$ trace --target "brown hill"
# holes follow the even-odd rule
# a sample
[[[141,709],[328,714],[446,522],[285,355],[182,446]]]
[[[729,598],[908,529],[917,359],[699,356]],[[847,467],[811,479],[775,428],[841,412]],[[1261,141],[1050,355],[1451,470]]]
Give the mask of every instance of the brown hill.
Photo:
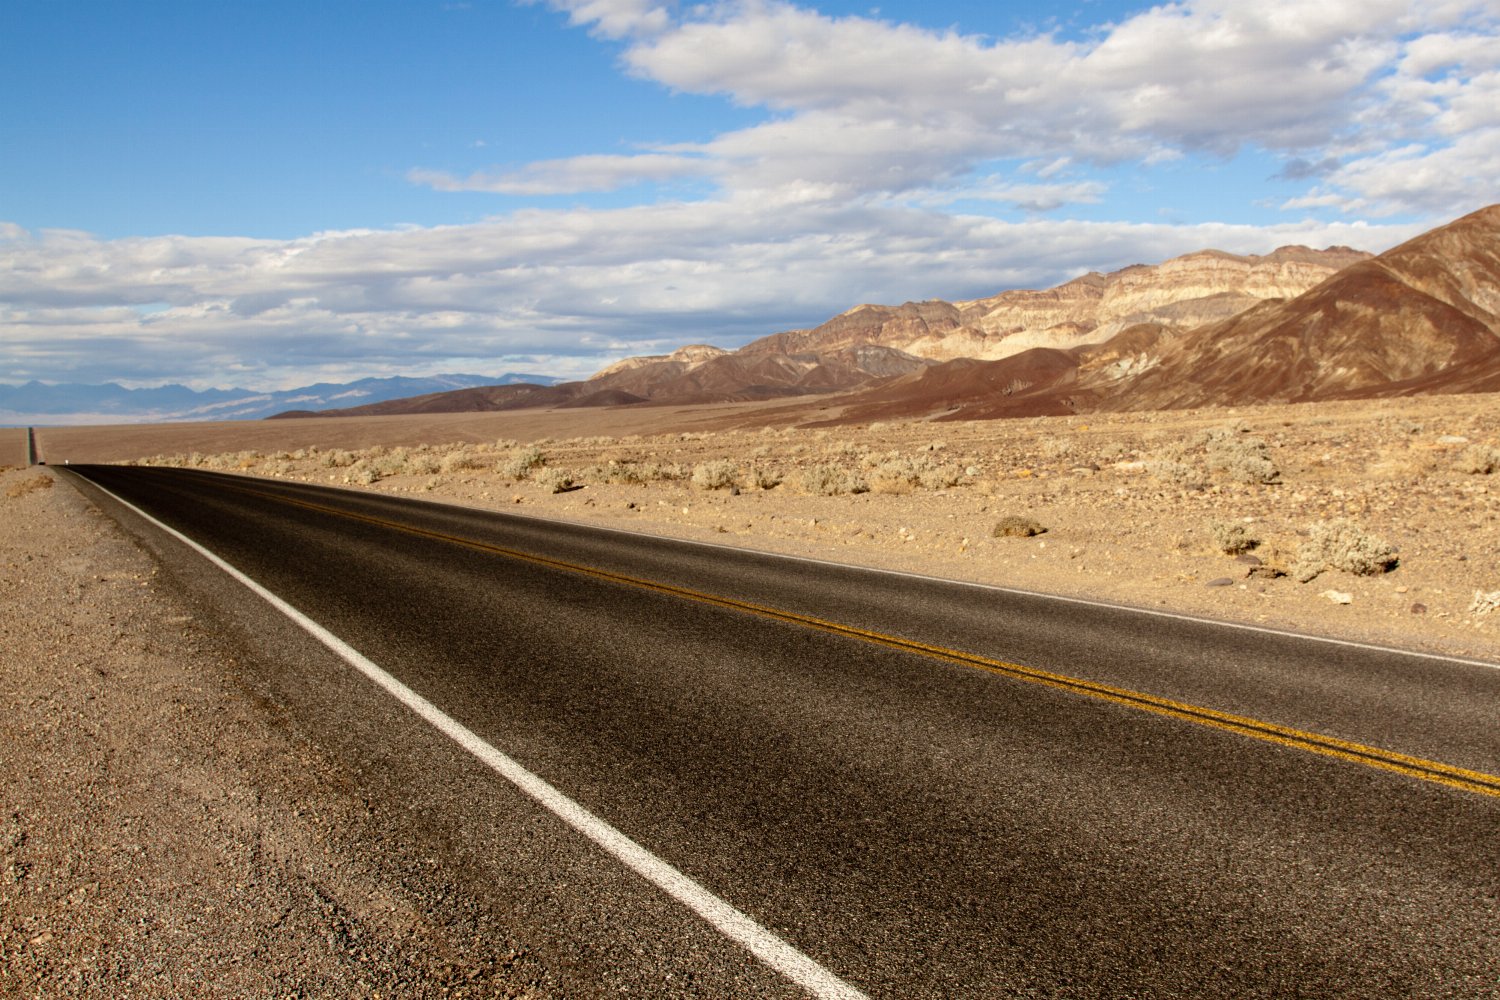
[[[1210,250],[1178,257],[1158,265],[1134,265],[1109,274],[1090,273],[1049,290],[1010,290],[986,299],[955,303],[937,300],[893,306],[861,305],[815,328],[772,335],[745,346],[741,352],[819,353],[862,344],[879,344],[934,361],[964,357],[996,361],[1035,347],[1068,348],[1103,342],[1125,329],[1147,322],[1184,330],[1231,317],[1267,299],[1294,297],[1350,265],[1370,258],[1369,254],[1343,247],[1315,250],[1304,247],[1284,247],[1264,256],[1241,256]]]
[[[1063,351],[1036,349],[996,361],[953,361],[839,400],[849,421],[927,415],[953,419],[1111,410],[1137,410],[1459,392],[1500,391],[1500,206],[1491,206],[1410,241],[1378,257],[1355,263],[1294,299],[1264,302],[1231,318],[1184,332],[1159,323],[1134,325],[1104,343]]]

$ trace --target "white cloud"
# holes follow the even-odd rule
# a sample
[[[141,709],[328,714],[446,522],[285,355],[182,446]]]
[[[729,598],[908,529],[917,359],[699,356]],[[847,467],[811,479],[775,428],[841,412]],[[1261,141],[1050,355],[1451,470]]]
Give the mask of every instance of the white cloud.
[[[168,379],[201,386],[235,380],[255,388],[286,387],[309,379],[445,369],[527,369],[582,377],[612,358],[701,340],[732,346],[758,335],[819,322],[861,301],[978,297],[1011,287],[1046,287],[1084,270],[1155,261],[1205,246],[1260,253],[1285,243],[1347,244],[1378,249],[1414,234],[1414,227],[1306,222],[1268,228],[1211,224],[1180,226],[1034,220],[1016,223],[871,202],[780,206],[748,197],[704,204],[669,204],[611,211],[526,212],[480,224],[408,230],[340,232],[287,241],[160,238],[103,241],[78,232],[26,233],[10,226],[0,244],[0,341],[14,379]]]
[[[1133,160],[1160,164],[1196,152],[1229,157],[1246,144],[1295,160],[1316,162],[1356,151],[1376,155],[1415,138],[1495,127],[1500,109],[1494,70],[1500,49],[1495,3],[1428,3],[1409,0],[1334,0],[1316,5],[1290,0],[1252,4],[1215,0],[1162,5],[1109,27],[1088,43],[1043,36],[995,40],[856,17],[833,17],[775,0],[751,0],[697,6],[676,20],[630,36],[623,58],[633,73],[685,92],[726,95],[739,104],[767,109],[774,117],[764,123],[707,140],[690,149],[724,165],[719,174],[728,191],[789,187],[835,197],[867,193],[897,194],[946,185],[989,160],[1031,158],[1112,164]],[[577,21],[588,23],[588,7],[559,3]]]
[[[660,182],[708,175],[716,169],[714,164],[700,157],[659,153],[631,155],[589,155],[532,163],[513,171],[494,173],[479,172],[460,178],[446,172],[416,169],[406,175],[412,182],[443,191],[483,191],[516,195],[545,195],[586,191],[605,192],[644,182]]]

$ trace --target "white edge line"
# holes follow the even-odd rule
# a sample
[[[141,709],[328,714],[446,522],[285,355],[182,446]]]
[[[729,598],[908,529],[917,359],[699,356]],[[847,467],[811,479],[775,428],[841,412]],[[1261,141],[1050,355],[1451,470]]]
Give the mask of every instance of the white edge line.
[[[180,541],[278,610],[405,706],[612,856],[704,919],[726,937],[744,947],[762,962],[816,997],[837,1000],[868,1000],[862,993],[666,861],[657,856],[478,736],[315,621],[203,546],[90,480],[93,486],[163,532]]]

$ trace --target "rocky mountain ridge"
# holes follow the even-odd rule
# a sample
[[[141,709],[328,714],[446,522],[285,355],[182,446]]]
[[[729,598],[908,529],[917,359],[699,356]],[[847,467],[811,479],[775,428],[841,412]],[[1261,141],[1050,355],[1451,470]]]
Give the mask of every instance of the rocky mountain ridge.
[[[1048,290],[1019,290],[967,302],[928,301],[894,306],[860,305],[812,329],[773,334],[732,352],[698,343],[666,355],[626,359],[581,382],[548,387],[490,387],[334,412],[349,414],[767,400],[817,395],[819,412],[787,419],[847,421],[904,417],[966,419],[1111,410],[1136,410],[1444,392],[1500,391],[1500,208],[1499,204],[1473,213],[1376,257],[1348,248],[1285,247],[1261,257],[1202,250],[1153,266],[1137,265],[1107,274],[1090,273]]]

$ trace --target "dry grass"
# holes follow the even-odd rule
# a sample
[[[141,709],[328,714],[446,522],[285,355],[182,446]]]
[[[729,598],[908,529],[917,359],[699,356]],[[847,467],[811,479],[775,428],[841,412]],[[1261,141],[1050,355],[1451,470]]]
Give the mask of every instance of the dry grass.
[[[43,474],[8,485],[5,496],[12,499],[16,499],[31,493],[41,490],[51,489],[55,481],[50,477]]]

